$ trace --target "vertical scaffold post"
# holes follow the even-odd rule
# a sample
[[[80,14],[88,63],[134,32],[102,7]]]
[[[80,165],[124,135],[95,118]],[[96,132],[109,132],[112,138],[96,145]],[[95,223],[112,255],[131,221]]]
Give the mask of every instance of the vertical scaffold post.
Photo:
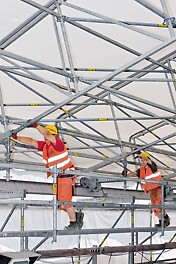
[[[20,228],[22,233],[24,230],[24,209],[25,211],[24,206],[22,203],[20,208],[21,210],[21,227]],[[24,251],[25,238],[22,236],[20,238],[20,251]],[[24,200],[23,197],[22,200]]]
[[[132,207],[131,212],[131,227],[133,230],[134,226],[134,207]],[[129,255],[129,264],[134,264],[134,252],[130,252]],[[131,235],[131,245],[134,246],[134,233],[132,230]],[[135,201],[135,197],[133,195],[132,203],[130,204],[134,205]]]
[[[58,175],[57,170],[57,165],[54,166],[53,181],[53,242],[57,242],[57,173]]]
[[[150,227],[152,227],[152,216],[153,212],[151,208],[150,210]],[[154,233],[150,232],[150,244],[154,243],[153,242],[152,240],[153,236],[152,234]],[[153,258],[153,254],[151,250],[150,252],[150,262],[152,263]]]
[[[7,142],[5,146],[6,148],[6,162],[9,163],[10,163],[11,148],[10,144],[10,140],[11,139],[7,138]],[[6,168],[6,181],[10,181],[10,168]]]
[[[97,254],[93,255],[92,256],[92,264],[97,264]],[[98,246],[94,245],[92,246],[96,248]]]
[[[161,224],[162,227],[161,232],[161,236],[164,236],[164,217],[165,213],[164,198],[164,179],[162,178],[161,192],[162,196],[162,210],[161,208],[162,212],[162,221],[161,219],[162,226]]]

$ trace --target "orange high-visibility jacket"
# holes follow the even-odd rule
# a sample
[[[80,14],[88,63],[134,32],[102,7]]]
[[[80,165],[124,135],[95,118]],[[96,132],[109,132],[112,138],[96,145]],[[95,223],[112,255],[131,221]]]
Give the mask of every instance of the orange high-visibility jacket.
[[[152,180],[161,181],[162,179],[161,175],[159,170],[157,170],[157,171],[153,173],[150,167],[148,165],[146,169],[143,165],[139,170],[140,170],[140,178],[143,179],[148,180]],[[146,183],[142,183],[142,186],[145,192],[146,192],[150,190],[154,189],[160,186],[161,185],[157,183],[145,182]]]
[[[61,170],[67,170],[74,167],[69,157],[68,158],[68,153],[65,145],[64,144],[64,149],[63,151],[59,151],[55,150],[53,146],[51,144],[49,147],[48,152],[46,146],[47,145],[44,145],[43,150],[43,161],[45,164],[46,168],[53,168],[55,164],[56,166],[57,164],[57,168]],[[49,171],[47,174],[48,177],[52,175],[51,174]]]

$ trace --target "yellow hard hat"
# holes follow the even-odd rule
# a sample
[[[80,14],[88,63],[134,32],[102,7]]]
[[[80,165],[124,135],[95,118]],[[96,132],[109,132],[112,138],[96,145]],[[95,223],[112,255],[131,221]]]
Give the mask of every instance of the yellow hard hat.
[[[52,134],[55,135],[58,133],[57,128],[56,126],[52,125],[48,125],[45,127],[47,130],[48,131]]]
[[[149,153],[147,152],[141,151],[141,154],[138,156],[141,157],[141,158],[145,156],[146,157],[150,159],[151,159],[151,157]]]

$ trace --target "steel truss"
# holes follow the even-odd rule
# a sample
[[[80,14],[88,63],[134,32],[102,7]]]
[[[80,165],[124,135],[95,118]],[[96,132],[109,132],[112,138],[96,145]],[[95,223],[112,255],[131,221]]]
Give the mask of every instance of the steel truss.
[[[160,0],[160,8],[153,5],[144,0],[132,0],[135,4],[157,16],[163,23],[124,21],[117,20],[109,15],[102,15],[98,8],[94,10],[73,4],[71,0],[52,0],[44,5],[31,0],[19,0],[22,4],[35,10],[33,14],[0,40],[0,69],[3,75],[39,98],[39,103],[4,102],[2,86],[0,92],[1,115],[0,120],[4,131],[0,135],[0,169],[6,171],[6,181],[1,180],[0,185],[5,191],[2,196],[20,195],[21,201],[0,200],[0,204],[10,203],[12,208],[1,229],[0,237],[4,236],[3,229],[17,206],[21,205],[21,223],[24,217],[25,205],[36,206],[53,206],[53,230],[28,232],[22,229],[18,232],[6,232],[6,236],[14,236],[21,237],[21,250],[27,249],[27,236],[38,236],[44,237],[38,245],[34,246],[34,251],[51,236],[55,242],[58,235],[68,235],[68,231],[57,230],[57,207],[59,203],[53,195],[53,201],[37,203],[25,200],[25,194],[14,192],[16,186],[34,193],[51,194],[50,184],[14,182],[11,178],[11,170],[19,169],[42,172],[46,172],[41,163],[41,157],[33,148],[27,147],[11,139],[12,133],[18,133],[34,122],[39,122],[43,125],[50,122],[58,126],[61,137],[66,140],[69,145],[69,154],[77,163],[76,172],[78,179],[77,195],[85,196],[90,194],[88,190],[83,190],[79,185],[79,180],[81,176],[96,177],[101,183],[124,182],[124,191],[111,188],[103,188],[95,197],[101,197],[106,191],[108,201],[103,203],[99,201],[89,204],[90,208],[117,208],[121,210],[131,210],[132,220],[136,209],[151,209],[152,207],[135,205],[133,198],[128,204],[125,200],[131,197],[143,197],[139,191],[129,190],[127,179],[121,176],[121,170],[135,170],[139,163],[134,154],[140,150],[147,150],[163,172],[162,191],[165,185],[170,186],[174,191],[176,187],[174,179],[176,175],[175,116],[176,111],[175,94],[176,85],[175,78],[175,68],[176,58],[175,47],[176,37],[175,33],[176,21],[169,12],[168,1]],[[120,63],[116,68],[103,65],[103,67],[75,66],[73,49],[69,39],[71,30],[79,31],[105,43],[124,55],[128,53],[131,59],[126,63]],[[52,62],[45,63],[34,58],[15,53],[11,47],[34,28],[46,19],[51,19],[60,57],[60,65],[53,66]],[[141,52],[139,48],[133,49],[131,43],[125,45],[115,37],[109,37],[109,35],[98,30],[93,25],[120,28],[131,33],[154,41],[152,47]],[[159,102],[158,98],[147,99],[127,90],[129,86],[139,83],[152,85],[153,89],[157,88],[157,84],[165,85],[166,92],[170,99],[169,107]],[[140,229],[131,220],[131,228],[115,229],[115,225],[107,230],[83,230],[73,233],[73,235],[102,233],[131,233],[131,247],[135,248],[134,234],[141,232],[156,232],[156,229],[151,227]],[[35,108],[40,111],[30,120],[16,116],[7,115],[6,111],[13,107],[18,110],[24,108]],[[128,132],[128,138],[124,137],[121,122],[125,125],[129,123],[135,126],[135,132]],[[49,87],[52,92],[57,94],[57,98],[49,96],[37,89],[35,85]],[[175,205],[165,204],[163,195],[162,212],[166,208],[175,209]],[[118,191],[126,202],[108,200],[110,198],[116,199]],[[142,182],[138,179],[128,179],[128,181],[135,182],[137,188]],[[134,252],[130,252],[129,257],[129,263],[134,263]],[[56,184],[57,171],[52,171],[54,176],[54,184]],[[76,202],[76,206],[84,208],[84,203]],[[74,16],[67,15],[67,11],[73,11]],[[146,26],[148,29],[155,28],[161,31],[145,30]],[[104,107],[104,113],[98,113]],[[174,231],[174,226],[167,229]],[[168,35],[159,33],[166,31]],[[112,128],[115,133],[110,134]],[[165,233],[163,227],[161,233]],[[31,83],[35,84],[33,89]],[[169,246],[173,245],[171,240]]]

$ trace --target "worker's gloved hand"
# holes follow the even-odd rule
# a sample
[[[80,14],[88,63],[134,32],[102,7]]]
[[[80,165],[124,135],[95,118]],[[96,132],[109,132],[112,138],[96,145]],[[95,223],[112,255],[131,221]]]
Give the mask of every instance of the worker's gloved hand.
[[[136,156],[134,156],[134,159],[140,158],[139,157],[141,153],[141,151],[137,151],[133,154],[135,155],[136,153]],[[136,150],[138,148],[133,149]]]
[[[17,140],[17,134],[13,134],[13,132],[11,137],[15,140]]]
[[[35,123],[31,125],[31,127],[36,128],[38,125],[38,123]]]
[[[121,174],[126,177],[127,175],[127,170],[123,170]]]
[[[32,125],[27,125],[27,129],[28,128],[32,127],[30,128],[36,128],[38,125],[38,123],[34,122],[36,123],[30,124]],[[32,119],[30,119],[26,122],[28,123],[32,121]]]
[[[139,149],[137,152],[137,148],[134,148],[134,151],[136,151],[134,154],[140,155],[141,151]]]

